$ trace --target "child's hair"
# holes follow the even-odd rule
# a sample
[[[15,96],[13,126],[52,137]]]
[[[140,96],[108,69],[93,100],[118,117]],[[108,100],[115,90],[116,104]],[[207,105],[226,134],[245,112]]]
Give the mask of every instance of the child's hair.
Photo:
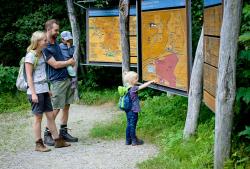
[[[31,38],[30,40],[30,44],[27,49],[27,52],[31,52],[29,51],[34,50],[36,49],[38,45],[38,41],[42,40],[46,35],[45,32],[41,31],[37,31],[33,33]]]
[[[128,71],[130,72],[125,72],[124,79],[125,84],[127,84],[131,85],[132,84],[132,80],[134,80],[134,78],[135,78],[139,75],[137,73],[133,71]]]

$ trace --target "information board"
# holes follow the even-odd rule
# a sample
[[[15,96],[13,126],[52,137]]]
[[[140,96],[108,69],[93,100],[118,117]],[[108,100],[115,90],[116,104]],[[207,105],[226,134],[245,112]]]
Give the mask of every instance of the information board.
[[[191,56],[189,56],[189,49],[189,34],[188,30],[189,26],[188,13],[187,5],[185,0],[174,0],[176,1],[168,0],[163,1],[157,0],[143,0],[142,3],[142,11],[141,15],[142,23],[141,27],[142,35],[142,80],[147,81],[154,79],[157,79],[157,84],[171,89],[183,91],[186,95],[188,90],[189,78],[190,73],[189,70]]]
[[[203,90],[203,98],[204,102],[211,110],[215,112],[215,100],[217,84],[218,61],[219,57],[220,39],[220,34],[222,21],[222,17],[223,9],[222,0],[205,0],[204,3],[205,8],[204,9],[204,58],[205,56],[204,65],[204,74],[203,78],[204,83]]]
[[[119,17],[119,12],[118,7],[114,9],[88,9],[87,12],[87,63],[93,63],[104,64],[109,63],[112,67],[112,64],[119,63],[119,65],[122,61],[121,40],[120,32]],[[136,64],[137,62],[136,31],[136,14],[135,7],[131,7],[130,12],[130,30],[129,34],[130,42],[130,60],[132,64]]]

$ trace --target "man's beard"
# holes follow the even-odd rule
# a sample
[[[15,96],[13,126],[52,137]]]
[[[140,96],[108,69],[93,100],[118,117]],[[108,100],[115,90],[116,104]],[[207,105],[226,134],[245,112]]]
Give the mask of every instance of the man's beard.
[[[53,39],[57,39],[57,35],[53,35],[51,36]]]

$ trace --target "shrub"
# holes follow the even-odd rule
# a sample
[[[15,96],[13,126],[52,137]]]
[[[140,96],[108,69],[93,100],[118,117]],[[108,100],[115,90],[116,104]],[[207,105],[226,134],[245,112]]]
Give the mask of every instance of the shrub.
[[[5,67],[1,65],[0,66],[0,93],[3,93],[16,91],[16,85],[15,87],[16,80],[18,73],[18,68],[16,67]]]

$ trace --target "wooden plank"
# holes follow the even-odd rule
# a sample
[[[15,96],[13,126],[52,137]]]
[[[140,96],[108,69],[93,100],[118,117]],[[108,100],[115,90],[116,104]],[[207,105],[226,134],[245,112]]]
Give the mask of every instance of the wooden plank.
[[[221,27],[222,19],[222,5],[218,5],[213,7],[205,8],[204,13],[204,33],[205,35],[220,36]]]
[[[210,94],[206,91],[204,91],[203,94],[203,100],[206,106],[214,112],[215,112],[215,97]]]
[[[205,90],[211,94],[212,96],[216,96],[217,80],[217,70],[218,72],[217,68],[216,68],[205,63],[204,66],[204,90]]]
[[[214,37],[204,36],[204,49],[205,63],[207,63],[214,66],[214,67],[218,67],[219,52],[220,42],[220,38]]]

